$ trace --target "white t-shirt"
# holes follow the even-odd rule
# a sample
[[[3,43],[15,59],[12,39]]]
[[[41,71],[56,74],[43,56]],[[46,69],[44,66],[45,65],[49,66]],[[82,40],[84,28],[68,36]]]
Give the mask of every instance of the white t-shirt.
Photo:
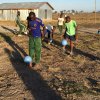
[[[58,25],[63,25],[64,19],[65,18],[58,18]]]
[[[52,32],[53,26],[49,24],[49,25],[46,26],[46,30],[47,29],[51,32]]]

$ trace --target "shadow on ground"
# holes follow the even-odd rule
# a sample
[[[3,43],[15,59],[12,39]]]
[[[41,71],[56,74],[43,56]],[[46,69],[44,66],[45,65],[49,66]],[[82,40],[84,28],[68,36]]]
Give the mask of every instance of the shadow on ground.
[[[3,26],[1,26],[2,28],[14,34],[14,35],[19,33],[18,32],[16,29],[11,29],[7,27]]]
[[[95,56],[86,52],[76,48],[74,48],[74,51],[76,55],[79,54],[89,58],[89,59],[94,60],[100,60],[100,57]],[[59,49],[60,47],[60,51],[62,46],[61,43],[58,41],[54,40],[54,45],[53,46],[57,48]],[[67,46],[67,50],[70,50],[70,48],[71,47]],[[56,45],[57,46],[55,46],[55,45]]]
[[[21,54],[23,54],[25,56],[27,55],[25,51],[20,47],[8,36],[3,33],[0,33],[0,36],[3,37],[6,42],[12,47],[14,51],[12,52],[7,48],[5,48],[5,52],[7,53],[12,64],[12,65],[18,74],[21,79],[25,85],[26,86],[26,90],[29,90],[31,93],[33,97],[34,98],[36,99],[34,100],[62,100],[61,96],[59,95],[53,90],[49,87],[47,83],[43,80],[42,76],[36,71],[29,68],[23,63],[23,58]],[[11,58],[11,56],[12,54],[14,58]],[[26,100],[28,98],[27,96]]]

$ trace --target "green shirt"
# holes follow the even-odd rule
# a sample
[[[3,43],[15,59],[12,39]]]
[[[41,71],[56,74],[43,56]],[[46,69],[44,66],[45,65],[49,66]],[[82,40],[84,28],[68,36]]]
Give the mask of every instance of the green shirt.
[[[67,35],[71,36],[75,35],[76,25],[77,27],[76,21],[72,20],[68,23],[65,23],[65,28],[67,29],[66,34],[69,34]]]
[[[21,25],[20,17],[18,15],[15,20],[17,25]]]

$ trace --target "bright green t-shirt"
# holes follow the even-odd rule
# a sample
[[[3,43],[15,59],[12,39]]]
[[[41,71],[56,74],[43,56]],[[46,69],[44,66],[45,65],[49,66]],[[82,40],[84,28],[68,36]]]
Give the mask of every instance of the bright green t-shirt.
[[[67,28],[66,35],[67,33],[70,37],[71,36],[75,35],[76,25],[77,27],[76,21],[72,20],[68,23],[65,23],[65,28]]]

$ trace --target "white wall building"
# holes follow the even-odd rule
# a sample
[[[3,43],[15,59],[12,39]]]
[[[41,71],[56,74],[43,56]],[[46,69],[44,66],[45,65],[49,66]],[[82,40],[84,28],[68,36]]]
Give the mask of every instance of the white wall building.
[[[15,20],[17,12],[18,11],[20,11],[21,16],[21,20],[26,20],[27,17],[30,11],[31,12],[32,11],[36,13],[36,16],[42,19],[52,19],[52,15],[54,8],[47,2],[27,2],[23,3],[6,3],[0,4],[0,20]]]

